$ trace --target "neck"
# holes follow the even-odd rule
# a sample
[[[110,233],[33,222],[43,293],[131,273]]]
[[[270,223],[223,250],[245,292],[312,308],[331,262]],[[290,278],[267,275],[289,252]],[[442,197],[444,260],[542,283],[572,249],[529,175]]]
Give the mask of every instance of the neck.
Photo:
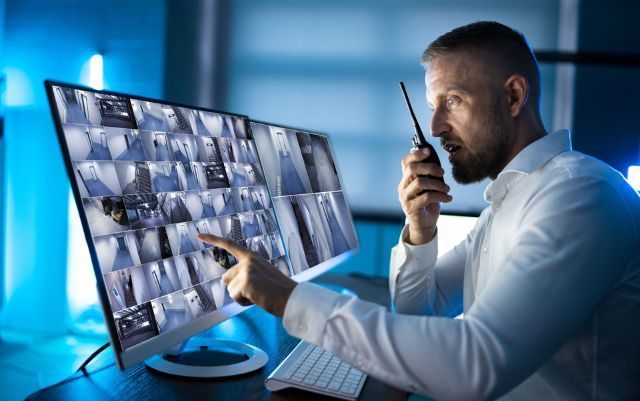
[[[538,113],[522,113],[525,114],[514,120],[513,134],[507,148],[508,149],[500,171],[526,147],[530,144],[543,137],[548,134],[547,133]],[[489,177],[494,181],[496,177]]]

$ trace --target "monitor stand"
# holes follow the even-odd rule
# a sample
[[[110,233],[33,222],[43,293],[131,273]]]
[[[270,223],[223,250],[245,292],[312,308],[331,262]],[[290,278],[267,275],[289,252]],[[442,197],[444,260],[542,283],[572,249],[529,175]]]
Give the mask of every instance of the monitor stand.
[[[161,355],[156,355],[146,360],[146,365],[155,370],[160,372],[178,376],[202,378],[209,378],[233,376],[250,372],[261,368],[268,362],[268,356],[264,351],[254,346],[236,341],[211,338],[191,338],[173,350]]]

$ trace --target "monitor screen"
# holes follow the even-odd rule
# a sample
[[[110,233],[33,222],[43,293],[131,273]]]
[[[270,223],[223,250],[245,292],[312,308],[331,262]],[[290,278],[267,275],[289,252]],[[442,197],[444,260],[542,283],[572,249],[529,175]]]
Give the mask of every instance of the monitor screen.
[[[63,155],[92,259],[98,290],[118,365],[122,369],[172,346],[246,309],[232,300],[221,280],[221,275],[238,261],[223,249],[205,244],[197,239],[197,233],[207,233],[227,238],[261,255],[283,273],[299,281],[318,275],[347,258],[358,243],[327,137],[279,127],[255,124],[255,140],[247,117],[141,97],[47,81],[46,87]]]
[[[109,315],[121,350],[127,350],[164,333],[171,332],[233,303],[219,277],[237,261],[224,250],[199,241],[196,236],[200,232],[226,237],[259,253],[286,274],[290,275],[270,198],[260,166],[255,145],[245,117],[174,105],[162,102],[59,84],[50,84],[50,90],[53,97],[66,160],[72,170],[72,183],[81,204],[80,213],[90,240],[90,249],[99,268],[98,282],[106,294]]]
[[[262,123],[252,122],[251,128],[266,177],[266,181],[273,198],[273,202],[293,274],[297,275],[358,247],[357,238],[327,136]],[[313,275],[317,274],[319,269],[314,269]]]

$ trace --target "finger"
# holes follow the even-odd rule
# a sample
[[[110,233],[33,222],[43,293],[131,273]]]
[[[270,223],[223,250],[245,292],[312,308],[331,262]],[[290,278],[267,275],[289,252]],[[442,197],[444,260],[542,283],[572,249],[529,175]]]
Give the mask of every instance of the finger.
[[[400,192],[406,188],[410,183],[418,177],[422,176],[443,177],[444,175],[444,170],[440,167],[435,164],[414,163],[414,164],[408,166],[403,172],[403,176],[398,186],[398,192]],[[441,182],[443,180],[437,180]]]
[[[443,203],[447,203],[451,202],[453,198],[450,195],[439,192],[427,192],[418,196],[413,200],[409,202],[409,211],[421,210],[426,207],[433,204]]]
[[[246,306],[253,304],[253,302],[243,294],[242,287],[241,285],[236,285],[236,281],[232,281],[228,287],[227,285],[227,290],[229,294],[235,301],[241,305]]]
[[[429,156],[431,152],[428,148],[424,148],[410,153],[402,159],[401,163],[403,168],[408,164],[414,162],[416,162],[424,160]]]
[[[431,178],[427,177],[419,177],[414,180],[411,183],[407,188],[405,192],[405,199],[409,201],[413,199],[423,192],[426,191],[434,191],[446,194],[450,189],[448,185],[436,179]]]
[[[234,256],[239,260],[244,259],[251,255],[251,251],[247,249],[240,246],[234,242],[230,240],[220,237],[209,234],[199,233],[198,235],[198,239],[209,244],[211,244],[224,249],[230,253]]]
[[[240,272],[242,269],[243,264],[238,263],[240,264],[237,264],[233,267],[228,270],[221,276],[223,284],[227,285],[227,287]]]
[[[408,164],[405,168],[405,175],[412,176],[424,176],[428,175],[436,177],[444,177],[444,171],[442,167],[434,163],[415,162]]]
[[[227,286],[227,290],[229,294],[235,301],[244,306],[252,305],[253,303],[246,292],[247,288],[246,284],[246,280],[242,280],[242,279],[236,276]]]

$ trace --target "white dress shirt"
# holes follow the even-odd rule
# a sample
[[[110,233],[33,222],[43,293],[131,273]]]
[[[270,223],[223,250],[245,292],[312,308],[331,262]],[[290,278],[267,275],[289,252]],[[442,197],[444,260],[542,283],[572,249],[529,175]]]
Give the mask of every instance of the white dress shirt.
[[[523,149],[485,190],[487,207],[466,239],[438,260],[437,237],[422,246],[411,246],[404,241],[407,229],[403,229],[400,242],[391,252],[390,286],[395,314],[380,306],[336,293],[307,282],[297,285],[287,304],[283,321],[288,333],[325,348],[369,374],[392,385],[442,400],[508,399],[513,400],[619,400],[640,398],[640,197],[616,171],[597,160],[571,150],[568,130],[545,136]],[[463,320],[450,318],[464,312]]]

